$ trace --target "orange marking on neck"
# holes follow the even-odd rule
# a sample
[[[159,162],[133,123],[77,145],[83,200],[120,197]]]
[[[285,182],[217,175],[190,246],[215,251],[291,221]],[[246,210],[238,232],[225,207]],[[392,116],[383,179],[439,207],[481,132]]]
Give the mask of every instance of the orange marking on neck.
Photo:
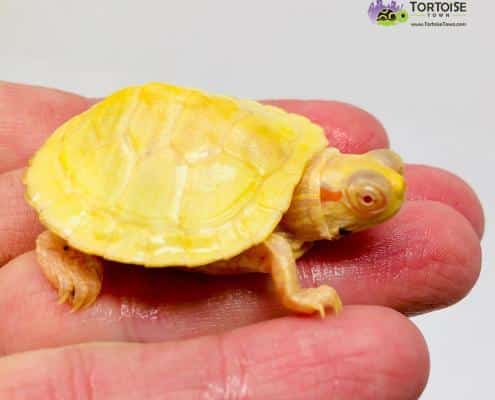
[[[320,200],[323,201],[339,201],[342,197],[342,192],[340,191],[332,191],[322,186],[320,189]]]

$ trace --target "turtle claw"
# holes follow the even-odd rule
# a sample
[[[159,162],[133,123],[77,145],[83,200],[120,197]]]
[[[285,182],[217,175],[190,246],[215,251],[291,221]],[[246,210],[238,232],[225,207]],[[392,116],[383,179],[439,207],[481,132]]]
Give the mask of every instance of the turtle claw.
[[[71,302],[72,308],[71,312],[75,312],[81,309],[87,308],[89,306],[96,300],[98,293],[99,295],[100,288],[95,289],[88,285],[88,282],[80,281],[78,286],[76,291],[75,289]]]
[[[59,291],[59,295],[58,304],[63,304],[67,302],[67,301],[70,297],[70,292],[60,292],[60,289]]]
[[[72,306],[71,312],[75,312],[91,305],[96,299],[101,291],[102,279],[102,262],[100,258],[82,253],[68,246],[64,240],[49,231],[44,231],[38,238],[36,244],[36,249],[38,261],[43,272],[52,285],[58,290],[59,304],[68,303]]]

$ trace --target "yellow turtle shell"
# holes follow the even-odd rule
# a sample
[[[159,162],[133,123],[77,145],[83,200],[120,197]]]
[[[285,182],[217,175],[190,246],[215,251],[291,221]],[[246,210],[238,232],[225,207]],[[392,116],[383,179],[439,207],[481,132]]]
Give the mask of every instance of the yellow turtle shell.
[[[158,83],[151,83],[120,90],[60,126],[33,157],[24,179],[27,189],[27,200],[38,211],[42,224],[69,242],[74,248],[112,260],[149,266],[197,266],[232,257],[255,244],[264,241],[276,227],[290,203],[293,191],[310,159],[328,145],[322,129],[304,117],[253,101],[206,94],[200,91]]]

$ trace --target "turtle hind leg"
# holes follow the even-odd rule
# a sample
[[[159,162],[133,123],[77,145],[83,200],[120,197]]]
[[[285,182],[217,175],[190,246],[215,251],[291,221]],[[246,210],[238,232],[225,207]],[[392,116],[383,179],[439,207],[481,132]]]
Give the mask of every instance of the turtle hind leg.
[[[58,290],[59,300],[61,304],[67,302],[72,306],[72,312],[89,306],[95,301],[101,290],[103,273],[103,267],[102,260],[98,257],[86,254],[79,251],[68,246],[67,242],[58,236],[49,231],[45,231],[38,236],[36,243],[36,250],[38,262],[44,274],[52,285]]]
[[[272,234],[264,244],[268,248],[270,255],[268,261],[276,290],[283,304],[289,309],[298,312],[308,314],[318,312],[323,318],[325,315],[325,307],[331,307],[335,313],[341,312],[342,304],[336,290],[326,285],[322,285],[316,288],[301,288],[299,282],[294,254],[289,241],[281,235],[277,234]]]

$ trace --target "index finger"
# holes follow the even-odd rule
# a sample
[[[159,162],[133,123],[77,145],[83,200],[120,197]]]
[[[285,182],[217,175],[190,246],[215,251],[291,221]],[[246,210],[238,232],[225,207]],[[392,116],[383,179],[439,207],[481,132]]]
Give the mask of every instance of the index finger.
[[[84,111],[95,102],[91,99],[58,90],[34,86],[9,83],[0,83],[0,173],[22,167],[43,142],[58,126],[71,117]],[[339,102],[329,101],[273,100],[266,102],[294,112],[304,115],[324,128],[332,146],[339,148],[341,151],[361,153],[372,149],[388,146],[388,140],[384,129],[380,122],[368,113],[351,105]]]

